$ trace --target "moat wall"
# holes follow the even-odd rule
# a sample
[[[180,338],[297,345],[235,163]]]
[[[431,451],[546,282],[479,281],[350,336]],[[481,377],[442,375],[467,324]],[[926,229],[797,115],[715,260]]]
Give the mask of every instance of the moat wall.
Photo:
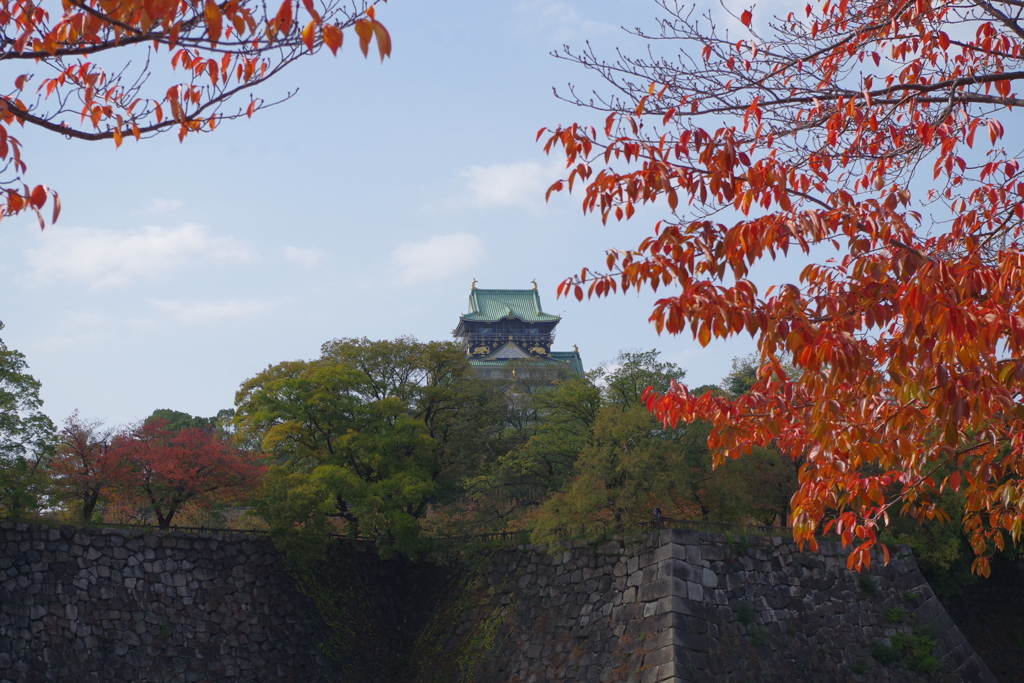
[[[944,611],[907,552],[865,576],[846,571],[844,550],[824,542],[820,554],[800,554],[789,540],[663,530],[631,544],[620,541],[553,549],[530,546],[482,549],[447,563],[381,560],[364,547],[339,543],[312,583],[298,583],[268,539],[241,535],[138,532],[0,523],[0,682],[53,681],[254,681],[406,681],[414,683],[612,681],[815,681],[996,681]],[[931,628],[935,672],[915,671],[908,655],[882,666],[875,656],[901,637],[919,635]]]

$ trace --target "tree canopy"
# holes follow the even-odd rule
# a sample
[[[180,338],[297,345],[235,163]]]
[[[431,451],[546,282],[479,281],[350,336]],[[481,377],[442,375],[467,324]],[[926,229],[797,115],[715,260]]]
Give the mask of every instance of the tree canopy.
[[[171,0],[161,2],[89,0],[62,3],[0,0],[0,59],[11,79],[0,95],[0,217],[33,209],[45,226],[42,210],[49,201],[55,222],[61,209],[56,193],[41,184],[31,187],[23,181],[27,169],[20,140],[11,133],[16,125],[81,140],[112,140],[118,147],[127,138],[141,139],[176,129],[180,140],[192,133],[213,131],[222,122],[247,116],[271,104],[252,92],[304,56],[327,48],[337,55],[346,33],[354,33],[365,56],[375,41],[381,60],[391,53],[391,36],[375,16],[376,0],[348,3],[335,0],[285,0],[279,5],[240,0],[226,2]],[[289,99],[294,91],[276,100]]]
[[[622,351],[617,358],[591,375],[601,386],[590,384],[598,400],[591,403],[587,421],[577,420],[575,444],[568,473],[547,494],[534,516],[536,539],[546,541],[565,533],[590,535],[635,532],[639,523],[652,521],[654,508],[659,508],[666,518],[728,522],[786,523],[789,499],[796,487],[796,468],[774,448],[757,448],[750,457],[713,468],[713,455],[708,447],[709,423],[698,421],[666,429],[651,413],[641,399],[646,387],[665,390],[684,376],[684,371],[674,363],[659,360],[659,351]],[[565,429],[548,416],[543,433]],[[718,386],[706,389],[722,394]]]
[[[270,468],[258,509],[271,525],[271,532],[288,547],[310,549],[318,547],[329,531],[374,537],[383,550],[395,547],[414,552],[419,538],[419,523],[432,501],[442,498],[455,480],[459,467],[457,443],[462,430],[454,427],[479,403],[462,391],[469,363],[454,344],[420,343],[410,337],[389,341],[339,339],[323,345],[321,358],[311,361],[292,361],[273,365],[244,383],[236,396],[236,441],[258,444],[274,465]]]
[[[737,397],[693,392],[681,384],[648,395],[649,406],[669,425],[703,418],[714,425],[708,440],[721,463],[773,442],[803,463],[792,510],[795,536],[813,546],[822,527],[836,531],[853,549],[850,566],[867,566],[878,535],[893,514],[944,519],[939,494],[948,488],[964,493],[962,519],[977,556],[974,569],[986,574],[989,554],[1024,531],[1024,254],[1020,248],[1024,203],[1020,150],[1003,138],[1014,108],[1024,104],[1014,88],[1023,76],[1024,31],[1017,2],[813,0],[801,11],[773,18],[754,10],[698,17],[692,7],[664,0],[656,30],[636,34],[650,42],[649,50],[605,60],[589,48],[561,55],[605,80],[606,91],[569,99],[608,116],[599,128],[573,124],[539,132],[549,152],[564,151],[569,175],[550,191],[583,185],[583,208],[620,221],[632,217],[638,205],[664,200],[668,213],[634,249],[609,251],[605,265],[564,280],[558,291],[581,298],[637,288],[665,291],[650,315],[658,331],[691,334],[700,344],[749,333],[759,349],[758,376],[749,391]],[[787,258],[791,251],[813,257],[814,263],[764,289],[755,285],[750,272],[762,260]],[[781,365],[786,353],[797,373],[790,377]]]
[[[28,366],[23,354],[7,347],[0,339],[0,512],[18,516],[36,508],[47,489],[43,466],[52,448],[54,425],[42,411],[41,383],[27,372]],[[0,331],[5,326],[0,321]]]
[[[258,489],[266,468],[253,454],[235,448],[228,439],[209,429],[190,427],[176,430],[170,429],[165,421],[150,420],[119,432],[101,458],[101,469],[111,480],[118,499],[155,520],[161,528],[169,527],[176,515],[189,505],[207,506],[216,502],[245,501]]]
[[[59,433],[55,454],[48,464],[48,469],[57,482],[65,503],[69,503],[78,518],[84,522],[92,521],[94,514],[106,500],[119,477],[116,472],[117,461],[111,457],[111,447],[115,434],[114,430],[104,428],[101,421],[83,419],[76,411],[65,420]]]

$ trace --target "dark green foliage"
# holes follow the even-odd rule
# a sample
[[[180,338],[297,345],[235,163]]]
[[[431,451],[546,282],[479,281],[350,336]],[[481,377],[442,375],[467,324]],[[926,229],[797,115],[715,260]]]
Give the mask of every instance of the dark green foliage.
[[[23,354],[10,348],[0,339],[0,514],[18,518],[37,510],[43,505],[51,483],[44,467],[54,445],[54,424],[41,410],[43,403],[39,395],[41,383],[26,372],[28,367]]]
[[[221,433],[228,434],[233,433],[233,426],[232,422],[234,415],[234,409],[221,409],[214,417],[206,417],[194,416],[184,412],[170,409],[156,409],[144,421],[162,420],[166,422],[166,428],[171,431],[176,432],[186,429],[195,428],[210,430],[216,430]]]
[[[745,626],[749,625],[753,622],[755,614],[753,607],[749,602],[742,602],[737,609],[737,619],[741,624]]]
[[[904,660],[908,669],[926,673],[935,672],[941,668],[941,664],[932,654],[936,644],[934,632],[928,627],[914,629],[913,634],[897,633],[891,637],[891,644],[877,643],[872,647],[872,657],[882,665],[888,665]]]
[[[662,392],[684,373],[676,364],[659,362],[658,351],[621,353],[609,370],[601,369],[591,377],[602,384],[599,410],[595,410],[589,438],[578,454],[572,479],[549,497],[535,517],[535,540],[545,542],[566,534],[591,538],[601,534],[627,532],[636,528],[637,523],[651,521],[654,508],[660,508],[664,517],[722,522],[754,522],[772,524],[786,521],[789,500],[796,488],[796,466],[775,449],[758,449],[747,457],[715,463],[715,455],[706,447],[711,425],[698,422],[667,429],[654,418],[642,402],[643,387],[652,386]],[[719,387],[700,387],[694,393],[721,392]]]
[[[489,455],[480,465],[479,475],[467,479],[467,493],[473,509],[469,516],[482,530],[505,527],[545,501],[554,492],[566,485],[573,478],[578,455],[593,439],[593,429],[601,403],[600,390],[586,378],[572,377],[531,393],[524,387],[512,387],[514,393],[493,398],[488,413],[492,418],[485,423],[492,425],[482,451]]]
[[[857,577],[857,583],[859,591],[863,594],[869,597],[875,597],[880,593],[875,579],[869,575],[861,572]]]
[[[937,671],[941,666],[940,662],[932,655],[936,642],[934,632],[926,627],[914,629],[913,635],[902,633],[895,634],[891,639],[893,647],[905,658],[907,667],[913,670],[927,673]]]
[[[979,578],[970,570],[975,555],[959,523],[951,521],[945,522],[937,519],[922,523],[907,517],[894,517],[882,536],[882,541],[891,544],[905,544],[911,546],[917,563],[933,589],[940,596],[960,595],[964,587],[975,583]],[[948,489],[939,496],[938,504],[954,519],[962,519],[964,506],[962,496]]]
[[[906,611],[903,607],[895,606],[886,613],[886,618],[890,624],[898,624],[903,622],[907,615]]]

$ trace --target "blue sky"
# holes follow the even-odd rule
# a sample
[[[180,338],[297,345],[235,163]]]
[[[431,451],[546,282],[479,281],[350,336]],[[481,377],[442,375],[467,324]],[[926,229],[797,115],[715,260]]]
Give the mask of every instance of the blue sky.
[[[40,232],[34,218],[11,218],[0,224],[0,337],[26,355],[33,374],[42,382],[46,411],[58,421],[77,408],[84,416],[122,425],[164,407],[207,416],[231,405],[239,384],[272,363],[316,356],[321,343],[339,337],[449,339],[475,277],[481,287],[527,288],[537,278],[546,311],[563,315],[554,347],[565,350],[577,344],[588,369],[611,359],[622,349],[656,349],[685,368],[690,385],[718,382],[729,370],[732,358],[754,350],[749,339],[701,348],[688,337],[658,337],[646,321],[654,296],[634,295],[582,302],[555,299],[556,283],[584,266],[599,266],[607,247],[633,248],[667,207],[648,208],[627,224],[602,226],[599,217],[582,215],[579,196],[557,196],[545,204],[544,191],[560,172],[534,140],[538,128],[573,122],[597,123],[603,118],[555,99],[551,87],[594,86],[582,70],[548,56],[552,49],[589,40],[601,51],[629,43],[618,26],[651,25],[657,7],[648,0],[483,3],[464,0],[392,1],[378,13],[395,40],[392,60],[364,60],[351,39],[337,59],[324,52],[299,65],[259,94],[270,99],[298,86],[295,98],[252,118],[179,143],[174,135],[122,145],[68,141],[27,131],[22,134],[31,183],[46,183],[60,192],[64,208],[59,224]]]

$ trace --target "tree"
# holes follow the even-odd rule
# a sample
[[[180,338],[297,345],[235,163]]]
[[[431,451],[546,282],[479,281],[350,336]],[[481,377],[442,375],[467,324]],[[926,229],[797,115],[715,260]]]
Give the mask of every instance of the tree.
[[[176,431],[168,429],[165,422],[150,420],[123,431],[114,438],[108,457],[113,461],[108,468],[116,488],[116,497],[134,507],[147,509],[156,519],[161,528],[169,527],[175,516],[187,505],[207,506],[217,502],[229,502],[245,500],[258,490],[266,469],[253,455],[233,447],[229,440],[208,429],[187,428]]]
[[[324,345],[319,360],[286,362],[270,367],[244,383],[236,396],[236,441],[258,444],[274,466],[270,468],[258,510],[270,522],[271,532],[288,549],[315,552],[338,521],[352,535],[366,535],[377,539],[380,547],[415,551],[419,542],[419,523],[433,501],[444,498],[454,489],[464,457],[458,449],[460,427],[478,404],[473,393],[461,389],[470,379],[466,356],[453,344],[420,343],[411,338],[375,342],[365,339],[339,339]]]
[[[55,454],[47,465],[64,497],[71,500],[79,518],[84,522],[92,521],[98,505],[108,497],[117,478],[115,468],[118,463],[110,455],[115,430],[103,429],[103,422],[83,420],[76,411],[68,417],[59,433]]]
[[[48,479],[45,475],[44,464],[51,451],[54,427],[51,421],[41,410],[43,402],[39,395],[41,383],[26,372],[28,367],[23,354],[7,347],[0,339],[0,512],[16,517],[39,507],[48,490]],[[0,331],[5,326],[0,321]]]
[[[601,391],[590,378],[576,376],[534,392],[518,391],[518,381],[512,385],[513,396],[499,396],[489,410],[491,417],[484,424],[502,424],[504,428],[488,435],[484,443],[486,456],[478,459],[476,475],[467,480],[469,510],[462,513],[463,526],[484,530],[508,529],[518,525],[553,493],[564,487],[575,476],[575,465],[580,453],[593,439],[593,429],[602,404]]]
[[[168,430],[175,431],[188,428],[196,428],[214,430],[223,435],[232,433],[233,427],[232,422],[235,412],[231,409],[221,409],[215,416],[209,417],[194,416],[185,412],[169,409],[155,409],[145,421],[157,420],[164,421]]]
[[[595,405],[584,436],[577,438],[571,476],[563,479],[563,486],[544,502],[536,517],[537,540],[546,540],[565,530],[587,534],[636,530],[637,523],[651,520],[654,507],[660,508],[666,517],[724,522],[754,522],[772,524],[787,519],[788,500],[795,488],[795,470],[775,449],[757,448],[749,457],[713,468],[713,456],[707,445],[711,425],[701,420],[667,429],[649,411],[641,398],[646,387],[664,390],[685,375],[678,365],[660,360],[658,350],[640,352],[625,351],[595,375],[604,385],[601,400]],[[718,387],[704,387],[721,395]]]
[[[547,151],[564,150],[569,176],[550,191],[585,184],[584,209],[618,221],[630,218],[638,205],[664,199],[671,213],[633,250],[611,250],[602,271],[584,270],[559,286],[559,294],[603,296],[628,288],[674,289],[656,302],[650,318],[660,332],[689,333],[701,344],[745,333],[755,338],[762,366],[751,391],[736,398],[692,393],[683,384],[648,396],[649,406],[668,424],[704,418],[715,424],[708,441],[722,462],[773,442],[793,457],[806,458],[793,504],[794,534],[813,547],[821,529],[836,531],[853,549],[850,566],[867,566],[880,529],[898,512],[920,519],[947,517],[937,496],[948,487],[964,494],[962,522],[976,552],[975,571],[987,574],[989,552],[1019,538],[1024,527],[1024,331],[1020,316],[1024,285],[1024,193],[1019,152],[1002,146],[1011,108],[1024,104],[1013,88],[1020,79],[1024,29],[1014,2],[877,2],[816,0],[803,11],[769,21],[744,10],[726,33],[711,15],[698,21],[685,6],[664,0],[661,18],[649,52],[605,62],[589,49],[561,55],[604,78],[613,94],[571,99],[608,115],[602,130],[576,124],[542,132]],[[751,267],[767,258],[786,258],[791,250],[815,258],[797,277],[761,291],[751,280]],[[799,374],[789,378],[780,364],[785,353]]]
[[[126,138],[140,139],[176,129],[181,140],[188,134],[211,131],[224,121],[247,116],[271,104],[249,93],[307,54],[319,52],[325,44],[335,55],[342,45],[345,32],[353,29],[365,56],[374,40],[382,60],[392,51],[389,33],[375,17],[376,0],[361,0],[350,5],[336,0],[285,0],[277,6],[246,0],[187,2],[182,0],[110,2],[106,0],[70,0],[59,7],[22,0],[0,0],[0,34],[3,38],[0,60],[7,63],[12,82],[0,96],[0,159],[4,160],[0,183],[0,217],[33,209],[42,226],[46,225],[40,210],[52,199],[52,221],[56,221],[61,207],[56,195],[43,184],[31,188],[22,182],[26,169],[20,141],[10,133],[14,124],[81,140],[111,140],[119,147]],[[230,102],[248,94],[247,102],[233,107]]]
[[[681,380],[686,372],[676,364],[658,360],[660,352],[656,350],[644,351],[627,351],[623,350],[607,367],[600,368],[595,375],[595,380],[604,385],[603,392],[606,401],[625,409],[643,404],[644,393],[650,386],[659,391],[665,391],[676,381]]]

